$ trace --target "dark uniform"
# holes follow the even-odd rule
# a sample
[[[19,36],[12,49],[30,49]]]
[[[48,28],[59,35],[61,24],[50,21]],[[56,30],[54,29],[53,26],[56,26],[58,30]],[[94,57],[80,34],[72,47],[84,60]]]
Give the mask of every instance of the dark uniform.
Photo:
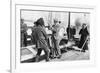
[[[87,29],[87,26],[86,28],[82,28],[79,33],[81,36],[79,44],[79,48],[83,48],[82,49],[84,52],[87,48],[88,49],[87,41],[86,44],[85,41],[86,41],[88,34],[89,36],[89,33]],[[82,44],[84,44],[85,42],[85,45]]]
[[[76,34],[76,29],[75,28],[71,28],[69,27],[65,30],[67,31],[68,39],[74,39],[74,35]]]

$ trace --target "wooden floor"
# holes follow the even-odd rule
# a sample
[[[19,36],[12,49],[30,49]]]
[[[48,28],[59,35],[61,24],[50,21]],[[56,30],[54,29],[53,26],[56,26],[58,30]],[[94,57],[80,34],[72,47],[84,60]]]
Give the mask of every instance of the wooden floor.
[[[50,60],[50,62],[57,61],[69,61],[82,60],[89,60],[89,51],[83,52],[81,52],[73,50],[70,50],[66,52],[63,52],[61,58],[59,59],[55,58]],[[33,59],[32,55],[34,54],[30,53],[32,54],[27,55],[27,57],[30,57],[25,60],[21,61],[21,63],[30,63],[35,62],[35,55]],[[45,56],[43,55],[41,55],[39,60],[41,61],[39,62],[45,62]]]

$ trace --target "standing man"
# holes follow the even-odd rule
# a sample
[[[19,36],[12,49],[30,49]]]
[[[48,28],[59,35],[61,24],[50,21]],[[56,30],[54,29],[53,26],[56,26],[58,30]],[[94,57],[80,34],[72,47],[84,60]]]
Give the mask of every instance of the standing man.
[[[45,53],[45,57],[46,61],[49,61],[49,55],[50,49],[49,51],[47,40],[47,36],[46,32],[44,28],[44,22],[43,18],[41,18],[39,19],[35,22],[35,26],[36,25],[33,29],[32,34],[34,41],[36,45],[37,50],[36,61],[37,62],[39,62],[39,58],[42,51],[43,49]]]
[[[61,52],[59,46],[59,34],[58,36],[59,32],[60,26],[57,20],[55,18],[54,20],[54,24],[51,29],[53,33],[53,34],[52,38],[54,47],[54,52],[57,58],[60,58],[61,56]],[[61,23],[61,22],[60,21],[60,23]]]
[[[85,23],[83,23],[82,28],[79,33],[79,35],[81,35],[80,41],[79,44],[79,46],[77,47],[82,48],[82,52],[85,52],[86,49],[88,49],[87,38],[87,37],[89,34],[88,29],[87,31],[87,27]]]
[[[21,19],[21,24],[20,22],[21,26],[21,47],[26,47],[27,45],[26,39],[27,41],[26,34],[27,26],[24,22],[24,19]]]
[[[71,32],[72,38],[74,41],[74,36],[76,33],[75,25],[74,27],[73,25]]]

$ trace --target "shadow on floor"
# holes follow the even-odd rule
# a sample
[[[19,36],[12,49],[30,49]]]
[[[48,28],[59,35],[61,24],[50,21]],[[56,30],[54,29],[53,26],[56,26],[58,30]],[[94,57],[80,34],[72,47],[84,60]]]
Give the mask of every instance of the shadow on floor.
[[[35,59],[36,57],[23,61],[20,62],[22,63],[28,63],[35,62]],[[39,57],[39,61],[41,61],[45,59],[45,55],[43,55]]]
[[[73,50],[75,49],[71,48],[65,48],[61,49],[61,54],[66,53],[68,51]],[[35,62],[35,57],[24,61],[21,61],[21,63],[28,63]],[[43,55],[39,57],[39,61],[45,60],[45,55]],[[75,51],[79,51],[77,50],[75,50]]]

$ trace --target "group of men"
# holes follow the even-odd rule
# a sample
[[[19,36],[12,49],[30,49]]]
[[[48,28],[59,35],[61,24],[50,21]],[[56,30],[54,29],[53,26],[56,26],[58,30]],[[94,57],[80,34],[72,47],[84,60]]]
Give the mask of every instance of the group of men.
[[[52,50],[52,58],[59,58],[57,59],[61,58],[61,52],[59,46],[59,41],[60,43],[59,39],[58,30],[59,30],[61,21],[54,20],[54,25],[53,26],[48,28],[48,29],[52,31],[52,36],[51,41],[52,39],[52,44],[53,44],[51,48],[48,42],[48,36],[45,30],[45,27],[43,18],[39,18],[36,22],[33,23],[35,24],[32,30],[32,41],[35,45],[36,44],[37,51],[36,58],[36,62],[39,62],[39,58],[41,54],[42,50],[44,50],[45,56],[45,60],[48,61],[50,60],[50,53]],[[82,28],[79,33],[81,36],[78,47],[81,48],[82,48],[82,52],[85,52],[86,49],[88,49],[87,43],[86,40],[87,42],[87,37],[89,34],[85,23],[83,23]],[[67,29],[67,34],[69,38],[69,33],[71,34],[72,33],[72,29],[71,31],[70,29],[71,33],[69,31],[70,28]],[[74,28],[73,34],[75,34],[75,30]]]
[[[39,58],[42,50],[44,50],[46,59],[46,61],[49,61],[50,59],[50,55],[51,49],[53,53],[52,54],[52,58],[56,57],[59,58],[61,57],[61,53],[59,47],[58,36],[57,38],[58,34],[58,30],[59,26],[58,23],[57,25],[58,21],[54,20],[54,24],[51,28],[50,26],[49,29],[52,30],[52,39],[53,47],[50,47],[48,41],[49,43],[48,39],[47,34],[45,30],[45,27],[43,18],[38,19],[34,24],[35,24],[35,25],[32,32],[33,42],[35,42],[37,50],[36,61],[37,63],[39,60]]]

